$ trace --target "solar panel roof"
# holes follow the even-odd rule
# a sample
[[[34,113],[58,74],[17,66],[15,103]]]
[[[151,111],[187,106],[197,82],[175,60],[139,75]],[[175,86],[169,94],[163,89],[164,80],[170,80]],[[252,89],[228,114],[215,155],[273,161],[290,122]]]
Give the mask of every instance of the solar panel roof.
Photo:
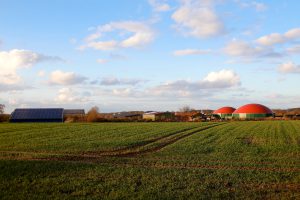
[[[15,110],[11,115],[11,119],[14,120],[20,120],[24,119],[28,120],[33,119],[62,119],[63,117],[63,108],[23,108],[21,109],[15,109]]]

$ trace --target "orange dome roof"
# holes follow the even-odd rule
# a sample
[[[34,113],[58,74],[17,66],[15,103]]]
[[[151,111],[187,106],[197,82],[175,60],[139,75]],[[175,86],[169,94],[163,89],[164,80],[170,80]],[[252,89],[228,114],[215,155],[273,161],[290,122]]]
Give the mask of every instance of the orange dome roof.
[[[232,114],[236,109],[232,107],[224,107],[220,108],[214,111],[213,114],[220,114],[218,113],[223,114]]]
[[[259,104],[249,104],[242,106],[236,110],[235,109],[234,114],[245,113],[250,114],[248,113],[255,114],[272,114],[273,112],[267,107],[263,105]]]

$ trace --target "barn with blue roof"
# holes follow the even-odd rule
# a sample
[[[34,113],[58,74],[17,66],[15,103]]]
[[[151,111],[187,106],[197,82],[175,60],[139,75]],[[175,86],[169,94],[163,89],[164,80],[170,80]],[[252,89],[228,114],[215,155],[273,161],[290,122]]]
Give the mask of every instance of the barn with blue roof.
[[[10,118],[10,122],[63,122],[64,118],[64,109],[62,108],[18,108],[13,111]]]

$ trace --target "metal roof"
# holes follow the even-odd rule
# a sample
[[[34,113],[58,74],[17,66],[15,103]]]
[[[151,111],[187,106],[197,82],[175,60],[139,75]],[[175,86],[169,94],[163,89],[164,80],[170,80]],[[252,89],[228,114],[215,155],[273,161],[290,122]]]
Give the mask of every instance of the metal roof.
[[[232,114],[236,109],[232,107],[223,107],[221,108],[220,108],[214,111],[213,114]]]
[[[247,104],[243,106],[234,111],[233,114],[247,113],[250,114],[273,114],[273,112],[267,107],[263,105],[259,104]]]
[[[20,109],[15,109],[13,113],[11,115],[11,119],[12,121],[21,120],[42,120],[63,119],[63,113],[64,109],[62,108],[24,108]]]
[[[84,109],[64,109],[64,115],[78,115],[76,114],[80,115],[84,115],[85,113]]]

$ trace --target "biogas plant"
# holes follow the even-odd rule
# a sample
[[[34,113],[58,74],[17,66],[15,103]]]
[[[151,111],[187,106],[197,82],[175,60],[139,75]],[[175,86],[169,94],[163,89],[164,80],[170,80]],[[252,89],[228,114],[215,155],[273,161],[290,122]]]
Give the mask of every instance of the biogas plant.
[[[227,120],[229,119],[248,120],[256,120],[268,118],[274,116],[273,112],[267,107],[263,105],[259,104],[246,104],[236,109],[232,107],[223,107],[216,110],[213,113],[214,116],[218,116],[219,118]]]

